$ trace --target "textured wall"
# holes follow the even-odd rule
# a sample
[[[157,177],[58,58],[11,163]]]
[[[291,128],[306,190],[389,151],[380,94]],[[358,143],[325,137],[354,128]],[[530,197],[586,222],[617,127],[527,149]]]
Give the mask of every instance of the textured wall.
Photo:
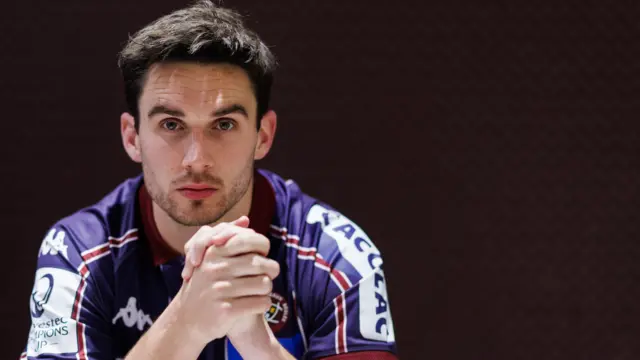
[[[250,16],[248,21],[273,48],[280,63],[272,102],[279,115],[279,131],[273,151],[260,165],[297,180],[304,190],[336,206],[365,229],[383,252],[392,312],[402,359],[640,359],[639,221],[640,135],[639,9],[636,2],[560,1],[520,5],[442,2],[300,1],[225,1]],[[121,150],[118,114],[125,109],[115,55],[128,34],[158,16],[186,4],[179,1],[103,1],[69,0],[62,2],[23,1],[5,5],[0,15],[0,70],[2,74],[2,208],[4,289],[0,307],[1,359],[16,358],[26,342],[29,324],[28,305],[38,247],[47,228],[57,219],[99,199],[124,178],[140,171]]]

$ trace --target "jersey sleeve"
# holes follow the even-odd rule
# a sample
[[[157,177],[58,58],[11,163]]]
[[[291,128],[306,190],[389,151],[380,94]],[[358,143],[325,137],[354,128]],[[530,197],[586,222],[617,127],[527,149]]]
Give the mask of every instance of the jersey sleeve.
[[[107,314],[109,308],[94,278],[82,257],[82,248],[70,229],[58,223],[47,232],[38,253],[38,259],[29,303],[31,322],[26,347],[20,359],[87,359],[112,359],[109,321]]]
[[[362,229],[352,221],[335,211],[320,205],[314,205],[307,214],[305,234],[298,249],[304,256],[299,256],[297,287],[300,294],[300,314],[304,321],[308,346],[306,358],[314,359],[343,354],[348,354],[353,360],[358,352],[384,352],[385,358],[396,358],[396,345],[383,265],[382,255]]]

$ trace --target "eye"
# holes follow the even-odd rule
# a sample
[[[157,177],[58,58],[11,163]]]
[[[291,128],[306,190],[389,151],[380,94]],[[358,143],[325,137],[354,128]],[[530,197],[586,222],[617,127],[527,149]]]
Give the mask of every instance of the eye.
[[[222,119],[216,123],[216,129],[218,129],[224,131],[229,131],[235,127],[235,124],[233,120],[227,119]]]
[[[181,126],[180,122],[175,119],[166,119],[161,122],[160,126],[164,129],[173,132],[179,130]]]

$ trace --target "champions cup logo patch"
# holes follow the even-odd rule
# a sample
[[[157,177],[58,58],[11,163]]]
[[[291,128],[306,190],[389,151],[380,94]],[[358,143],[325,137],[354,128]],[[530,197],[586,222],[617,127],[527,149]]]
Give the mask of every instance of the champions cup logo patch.
[[[45,274],[36,281],[31,297],[31,313],[34,318],[40,318],[44,312],[44,305],[48,302],[52,292],[54,284],[54,280],[52,274]]]
[[[274,333],[280,330],[286,323],[288,319],[289,313],[288,304],[286,300],[280,295],[274,292],[270,293],[272,305],[265,314],[265,318]]]
[[[36,271],[33,289],[30,300],[31,325],[29,333],[26,354],[30,358],[35,358],[42,354],[78,353],[79,349],[77,317],[80,305],[77,293],[83,289],[81,283],[82,279],[80,275],[66,270],[48,267],[43,267]]]

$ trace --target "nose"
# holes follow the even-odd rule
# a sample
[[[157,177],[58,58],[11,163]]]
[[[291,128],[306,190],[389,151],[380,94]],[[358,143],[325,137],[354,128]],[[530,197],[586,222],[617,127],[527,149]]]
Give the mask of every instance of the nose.
[[[210,160],[207,155],[206,146],[206,140],[204,134],[200,131],[192,131],[187,140],[186,138],[185,153],[183,160],[183,167],[187,168],[194,172],[202,172],[208,169],[211,165]]]

